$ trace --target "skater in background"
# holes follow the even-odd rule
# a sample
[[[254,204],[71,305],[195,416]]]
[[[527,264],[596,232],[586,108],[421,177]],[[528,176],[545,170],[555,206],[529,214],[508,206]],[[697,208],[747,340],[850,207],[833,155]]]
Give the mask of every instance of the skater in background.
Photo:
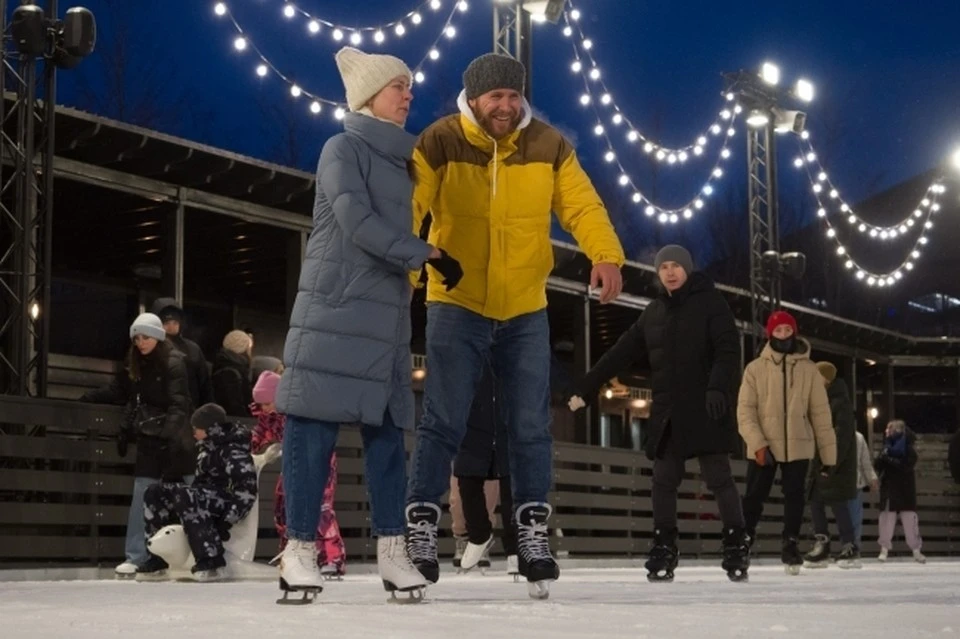
[[[316,531],[340,423],[359,423],[364,447],[365,474],[370,500],[372,533],[377,539],[378,570],[386,590],[411,592],[411,600],[418,600],[427,582],[409,559],[405,547],[404,494],[407,475],[403,433],[414,428],[415,408],[411,377],[410,271],[419,271],[428,260],[443,274],[450,289],[457,284],[462,273],[455,259],[414,235],[411,199],[416,175],[410,164],[416,138],[403,129],[412,101],[410,69],[397,57],[365,53],[347,46],[335,54],[351,110],[343,120],[345,131],[325,141],[318,165],[314,226],[309,238],[284,351],[285,370],[277,392],[277,409],[287,415],[283,444],[283,465],[288,542],[280,558],[281,589],[305,591],[303,602],[322,589],[322,577],[317,566]]]
[[[827,567],[830,562],[830,538],[826,510],[828,504],[835,515],[841,543],[841,551],[837,558],[837,565],[841,568],[861,568],[859,548],[857,544],[855,527],[848,503],[857,496],[857,448],[855,416],[848,388],[842,379],[836,379],[837,369],[831,362],[820,362],[816,364],[826,387],[836,441],[836,464],[831,472],[824,474],[819,454],[815,455],[808,472],[808,495],[815,536],[814,546],[804,557],[804,564],[809,567]]]
[[[831,420],[830,406],[822,376],[810,358],[810,344],[799,335],[796,320],[786,311],[775,311],[768,319],[766,330],[768,341],[760,356],[746,366],[739,394],[737,413],[739,431],[747,446],[748,464],[743,508],[748,534],[752,543],[778,468],[781,472],[784,507],[781,560],[789,572],[795,575],[804,562],[798,544],[804,511],[805,482],[811,458],[818,452],[822,473],[829,474],[837,459],[836,439]]]
[[[241,330],[233,330],[226,334],[222,343],[222,347],[215,357],[211,376],[214,396],[217,403],[222,406],[228,415],[235,417],[249,417],[248,407],[252,400],[250,375],[253,341],[249,334]]]
[[[891,420],[886,427],[883,448],[875,463],[880,479],[879,543],[881,550],[878,559],[882,562],[887,560],[892,544],[897,518],[900,518],[907,544],[918,563],[925,563],[926,559],[921,551],[922,543],[917,512],[917,502],[915,468],[918,458],[915,448],[915,436],[902,420]]]
[[[635,361],[650,369],[653,400],[645,451],[653,463],[653,499],[654,540],[646,566],[651,580],[671,580],[678,561],[677,496],[688,458],[698,457],[701,473],[716,499],[723,524],[723,568],[734,579],[744,579],[750,563],[740,497],[733,478],[729,456],[739,448],[731,404],[739,381],[740,343],[733,313],[708,275],[694,270],[691,254],[682,246],[668,245],[657,252],[655,263],[662,291],[641,316],[578,384],[568,406],[575,411],[594,399],[606,382],[624,371]]]
[[[203,352],[197,343],[184,337],[182,333],[185,321],[185,314],[183,309],[174,298],[157,298],[151,308],[152,313],[160,317],[167,336],[166,341],[170,343],[173,348],[179,351],[184,355],[188,376],[188,385],[193,406],[198,406],[214,401],[209,370]]]
[[[170,345],[160,317],[146,312],[135,319],[128,332],[131,342],[122,370],[108,387],[86,392],[79,400],[84,402],[126,405],[117,443],[119,456],[126,457],[129,442],[136,441],[136,458],[134,466],[134,484],[126,531],[125,560],[114,569],[119,578],[130,579],[148,560],[144,523],[144,496],[148,488],[164,478],[190,483],[194,470],[196,454],[188,423],[188,417],[192,408],[184,356]]]
[[[338,577],[345,574],[345,548],[334,509],[334,502],[337,483],[337,459],[335,451],[331,456],[330,471],[324,493],[320,519],[317,529],[317,560],[322,575],[326,578]],[[252,447],[254,454],[261,454],[272,445],[282,445],[285,421],[285,416],[277,411],[275,401],[276,391],[282,376],[265,369],[260,375],[253,389],[253,402],[249,410],[258,421],[252,432]],[[284,488],[282,474],[278,477],[275,492],[275,502],[274,521],[280,541],[279,550],[282,552],[287,543]]]
[[[498,498],[501,506],[502,532],[501,540],[507,559],[507,574],[517,574],[516,535],[512,520],[513,515],[508,450],[508,434],[505,422],[499,414],[500,404],[496,378],[490,361],[485,361],[482,375],[475,394],[467,424],[467,431],[453,463],[454,479],[451,483],[450,507],[454,534],[463,536],[465,544],[458,568],[468,571],[478,566],[483,569],[490,566],[489,552],[494,542],[493,525]]]
[[[862,433],[856,430],[857,452],[857,495],[849,503],[849,508],[854,527],[855,541],[857,548],[862,552],[862,534],[864,507],[864,492],[868,487],[873,495],[877,496],[879,492],[879,480],[873,465],[873,459],[867,442]]]
[[[223,543],[230,539],[230,529],[250,512],[256,501],[258,488],[257,473],[251,453],[249,437],[241,427],[229,422],[223,408],[215,404],[206,404],[194,411],[190,421],[199,450],[194,481],[190,486],[167,482],[151,485],[144,497],[144,517],[147,536],[151,537],[165,526],[181,523],[196,563],[190,571],[196,581],[214,581],[224,577],[223,569],[226,565]],[[138,579],[151,580],[165,578],[168,566],[164,559],[150,553],[149,560],[138,570]]]

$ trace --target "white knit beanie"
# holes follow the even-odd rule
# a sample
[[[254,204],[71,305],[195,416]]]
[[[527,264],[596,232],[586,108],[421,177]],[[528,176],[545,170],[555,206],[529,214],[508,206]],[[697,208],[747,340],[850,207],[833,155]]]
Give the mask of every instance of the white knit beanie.
[[[347,102],[351,111],[357,111],[366,105],[369,101],[395,78],[402,76],[412,81],[412,72],[402,60],[393,56],[380,54],[368,54],[351,47],[345,47],[338,51],[335,57],[346,91]]]
[[[157,315],[150,313],[143,313],[136,318],[132,324],[129,331],[130,339],[133,339],[137,335],[153,338],[159,341],[164,341],[166,337],[166,333],[161,320]]]

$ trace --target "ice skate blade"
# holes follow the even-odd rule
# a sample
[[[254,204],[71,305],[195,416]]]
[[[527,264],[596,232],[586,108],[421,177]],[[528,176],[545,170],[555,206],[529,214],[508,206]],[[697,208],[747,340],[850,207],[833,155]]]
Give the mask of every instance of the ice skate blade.
[[[669,583],[674,581],[674,572],[670,571],[662,570],[654,573],[648,573],[647,578],[650,583]]]
[[[281,598],[276,600],[276,603],[282,605],[306,605],[314,602],[316,598],[323,590],[322,586],[309,586],[299,587],[291,586],[281,577],[279,581],[279,586],[284,595]],[[292,599],[288,596],[299,593],[302,594],[301,599]]]
[[[837,562],[838,567],[845,570],[856,569],[862,569],[862,563],[859,561],[855,562]]]
[[[800,575],[801,569],[801,565],[784,565],[785,572],[787,575],[794,576]]]
[[[528,594],[532,599],[539,600],[545,600],[549,598],[550,590],[550,584],[553,580],[548,579],[534,582],[528,582]]]
[[[399,590],[390,590],[391,596],[386,602],[390,604],[403,605],[421,604],[424,600],[426,591],[426,586],[419,586],[411,589]],[[405,593],[408,597],[398,597],[397,592]]]
[[[521,579],[521,575],[518,573],[508,573],[508,575],[512,576],[513,580],[514,583],[518,583]]]
[[[167,570],[163,570],[150,573],[137,573],[135,577],[136,581],[140,583],[157,583],[167,581],[171,581],[172,579]]]
[[[829,565],[829,561],[814,562],[804,560],[803,568],[812,569],[826,569]]]
[[[732,570],[727,572],[728,579],[733,582],[749,582],[749,575],[747,570],[741,569],[739,570]]]
[[[136,573],[131,573],[127,574],[123,573],[114,573],[116,580],[123,581],[136,581]]]

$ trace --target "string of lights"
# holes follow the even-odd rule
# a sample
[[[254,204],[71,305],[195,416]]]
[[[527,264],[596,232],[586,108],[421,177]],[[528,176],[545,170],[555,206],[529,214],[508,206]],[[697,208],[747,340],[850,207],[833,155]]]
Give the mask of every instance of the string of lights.
[[[423,12],[428,8],[437,13],[443,6],[443,0],[424,0],[418,6],[401,17],[379,25],[369,26],[350,26],[336,23],[311,14],[292,2],[284,0],[282,10],[283,16],[290,20],[300,17],[305,20],[308,36],[318,36],[325,32],[337,43],[346,41],[355,46],[362,46],[367,35],[376,44],[383,45],[391,34],[401,38],[412,28],[418,27],[424,22]],[[454,0],[454,8],[464,13],[469,7],[467,0]]]
[[[666,146],[648,138],[629,118],[614,98],[612,93],[606,84],[599,65],[593,54],[594,46],[592,39],[588,38],[580,27],[581,12],[569,2],[570,10],[564,13],[564,22],[563,35],[571,39],[574,52],[574,58],[570,66],[572,72],[581,75],[600,88],[599,103],[611,111],[610,120],[617,126],[625,124],[629,141],[640,144],[644,152],[660,161],[665,161],[670,165],[682,165],[689,159],[701,156],[709,142],[711,133],[716,135],[726,127],[724,122],[730,122],[740,113],[741,107],[732,104],[729,108],[722,109],[715,120],[690,144],[674,148]],[[725,95],[726,102],[734,103],[735,96],[730,93]],[[585,100],[594,100],[591,96],[585,94],[580,97],[582,104],[586,105]]]
[[[904,235],[918,223],[922,222],[921,231],[906,256],[898,266],[884,273],[874,272],[860,265],[850,254],[850,249],[838,239],[837,229],[830,221],[827,206],[823,199],[823,189],[812,189],[818,204],[817,216],[824,221],[826,227],[825,236],[832,242],[836,255],[843,260],[845,268],[854,273],[856,279],[865,283],[869,286],[885,287],[894,285],[902,279],[905,273],[914,270],[917,261],[921,258],[923,249],[929,242],[927,234],[934,226],[933,217],[941,210],[937,198],[947,191],[939,178],[929,186],[918,207],[897,231],[898,236]],[[873,231],[885,227],[869,226],[858,217],[849,223],[861,233],[868,233],[874,237]],[[805,169],[811,182],[815,187],[823,181],[814,178],[812,167],[815,161],[805,161],[795,164],[800,168]],[[798,147],[803,154],[807,138],[798,138]],[[839,199],[837,196],[829,199]],[[853,217],[848,215],[848,221]],[[880,231],[875,236],[879,237]]]
[[[258,59],[255,68],[255,73],[260,79],[265,79],[272,75],[283,81],[288,87],[290,95],[295,99],[304,98],[310,101],[309,109],[314,116],[322,113],[325,106],[333,107],[334,117],[339,120],[343,118],[347,110],[344,101],[326,98],[303,88],[291,77],[283,72],[269,59],[244,30],[231,12],[225,2],[215,2],[214,12],[218,17],[225,18],[233,27],[237,35],[233,42],[234,49],[241,53],[251,51]],[[458,13],[464,12],[468,6],[465,1],[455,2],[439,34],[433,41],[427,52],[413,70],[415,83],[420,84],[427,80],[423,69],[428,61],[437,61],[440,57],[439,44],[444,38],[453,39],[456,35],[456,28],[453,22]]]
[[[794,165],[798,168],[807,167],[812,191],[818,196],[825,192],[828,196],[830,206],[820,208],[817,213],[822,217],[835,213],[840,213],[845,217],[849,225],[856,228],[859,232],[880,240],[892,240],[902,236],[924,215],[921,207],[930,206],[935,213],[941,206],[929,200],[939,186],[936,182],[930,185],[917,206],[899,221],[887,226],[872,224],[857,214],[849,204],[843,199],[837,186],[832,182],[808,137],[801,141],[800,153],[794,160]]]

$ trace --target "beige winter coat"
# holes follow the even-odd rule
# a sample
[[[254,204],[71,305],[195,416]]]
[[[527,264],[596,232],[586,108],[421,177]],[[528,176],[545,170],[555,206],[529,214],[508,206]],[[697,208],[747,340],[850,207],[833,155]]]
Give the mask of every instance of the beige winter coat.
[[[739,394],[737,413],[739,431],[747,446],[748,458],[753,458],[756,451],[767,445],[778,462],[812,459],[817,451],[824,465],[833,467],[836,463],[836,439],[832,424],[831,411],[823,379],[816,366],[809,358],[810,346],[806,340],[799,339],[799,352],[784,356],[775,352],[768,344],[757,359],[749,363],[745,370]],[[786,373],[787,409],[784,408],[784,369]],[[788,416],[784,425],[785,411]]]

